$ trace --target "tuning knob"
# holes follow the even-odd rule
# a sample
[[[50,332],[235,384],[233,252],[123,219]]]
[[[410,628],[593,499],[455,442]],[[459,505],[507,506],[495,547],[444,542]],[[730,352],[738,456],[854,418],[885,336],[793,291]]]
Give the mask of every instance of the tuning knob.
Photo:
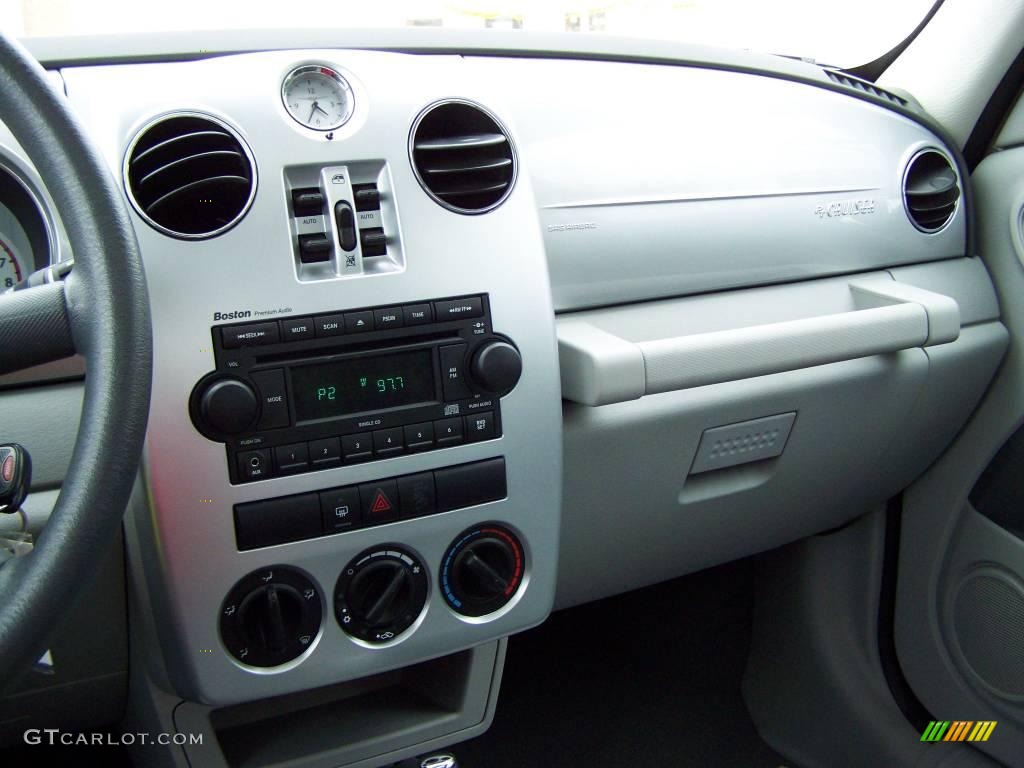
[[[470,367],[470,374],[475,384],[487,393],[503,396],[512,390],[518,382],[522,373],[522,359],[517,349],[507,341],[489,341],[481,346],[474,355]]]
[[[468,616],[479,616],[494,612],[509,602],[517,592],[523,580],[525,559],[521,542],[510,530],[495,524],[488,524],[462,532],[444,555],[440,578],[443,595],[448,603],[456,612]]]
[[[202,385],[198,400],[199,416],[205,431],[220,435],[234,435],[242,433],[251,428],[258,416],[259,404],[257,396],[253,388],[245,382],[235,378],[220,378]]]
[[[376,547],[361,554],[348,564],[341,574],[335,589],[335,616],[343,630],[350,635],[367,642],[376,644],[388,642],[409,628],[422,611],[426,600],[427,582],[425,569],[417,558],[403,549],[391,545]]]

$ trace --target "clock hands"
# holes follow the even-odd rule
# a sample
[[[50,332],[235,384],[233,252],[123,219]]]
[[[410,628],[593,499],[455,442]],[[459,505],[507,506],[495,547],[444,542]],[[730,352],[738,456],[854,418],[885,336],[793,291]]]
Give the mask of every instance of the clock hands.
[[[318,101],[314,100],[310,114],[308,120],[312,120],[313,117],[317,111],[321,112],[324,116],[328,116],[328,112],[321,107],[319,105]]]

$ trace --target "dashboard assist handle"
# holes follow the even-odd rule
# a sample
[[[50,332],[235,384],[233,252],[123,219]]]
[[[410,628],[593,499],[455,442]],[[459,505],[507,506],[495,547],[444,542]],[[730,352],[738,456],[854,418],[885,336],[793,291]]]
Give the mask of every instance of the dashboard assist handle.
[[[631,342],[583,320],[566,319],[557,323],[563,398],[585,405],[594,406],[627,401],[647,395],[697,387],[954,341],[960,333],[960,311],[957,302],[950,297],[884,278],[872,278],[849,282],[855,311],[740,328],[646,341]]]

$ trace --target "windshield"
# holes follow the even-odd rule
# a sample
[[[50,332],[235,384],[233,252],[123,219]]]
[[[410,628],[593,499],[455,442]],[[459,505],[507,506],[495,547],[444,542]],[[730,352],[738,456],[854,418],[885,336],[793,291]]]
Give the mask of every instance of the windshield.
[[[0,28],[20,37],[226,29],[325,27],[352,28],[409,26],[466,29],[496,28],[572,34],[607,34],[675,40],[810,58],[824,64],[848,68],[876,59],[906,38],[927,14],[935,0],[860,0],[855,5],[817,0],[633,0],[580,2],[559,0],[452,0],[444,3],[419,0],[375,0],[367,3],[341,2],[298,5],[278,0],[85,0],[0,0]]]

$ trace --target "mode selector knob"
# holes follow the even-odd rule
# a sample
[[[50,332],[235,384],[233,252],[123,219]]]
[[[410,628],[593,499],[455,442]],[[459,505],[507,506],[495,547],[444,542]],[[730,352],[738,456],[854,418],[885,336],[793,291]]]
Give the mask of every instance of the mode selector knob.
[[[240,434],[252,427],[258,415],[259,403],[254,389],[248,384],[238,379],[222,378],[207,384],[201,394],[199,401],[199,412],[203,423],[209,430],[219,434],[230,435]]]
[[[511,343],[496,340],[485,343],[477,350],[472,359],[470,367],[470,374],[474,383],[481,389],[488,393],[503,396],[510,392],[517,385],[522,373],[522,359],[517,349]]]
[[[247,575],[232,588],[222,605],[220,619],[220,632],[225,647],[231,655],[244,664],[257,667],[276,667],[295,659],[311,648],[322,624],[323,607],[317,587],[302,573],[287,566],[272,566]]]

